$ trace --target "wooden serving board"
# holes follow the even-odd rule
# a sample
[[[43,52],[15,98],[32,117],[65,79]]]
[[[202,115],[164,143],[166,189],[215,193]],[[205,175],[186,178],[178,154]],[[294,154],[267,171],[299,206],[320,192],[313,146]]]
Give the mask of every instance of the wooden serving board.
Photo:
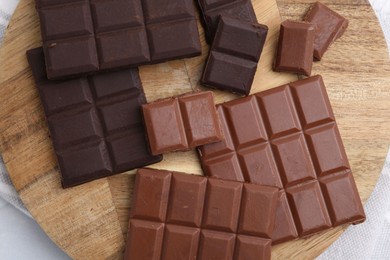
[[[74,259],[119,259],[123,254],[134,176],[134,171],[99,180],[70,189],[63,190],[60,185],[60,177],[42,108],[25,56],[25,50],[41,45],[38,20],[32,0],[22,0],[10,24],[3,46],[0,49],[0,151],[8,168],[11,177],[24,203],[36,220],[53,240]],[[321,62],[315,63],[313,73],[323,76],[358,187],[361,196],[364,201],[368,198],[378,178],[390,141],[390,66],[387,49],[382,32],[374,14],[366,0],[322,0],[350,20],[350,25],[345,35],[332,46]],[[297,79],[296,75],[272,72],[271,67],[276,45],[281,18],[301,19],[313,0],[252,0],[260,23],[268,24],[270,31],[251,92],[256,92],[277,86]],[[205,43],[201,28],[203,55],[192,59],[180,60],[139,68],[148,101],[183,93],[199,88],[199,78],[208,49]],[[301,259],[312,258],[318,255],[340,235],[346,227],[340,227],[311,237],[282,244],[274,247],[272,253],[273,258],[280,259],[297,257]],[[162,162],[152,167],[198,174],[203,174],[195,151],[166,154]],[[215,91],[218,103],[238,97],[231,94]]]

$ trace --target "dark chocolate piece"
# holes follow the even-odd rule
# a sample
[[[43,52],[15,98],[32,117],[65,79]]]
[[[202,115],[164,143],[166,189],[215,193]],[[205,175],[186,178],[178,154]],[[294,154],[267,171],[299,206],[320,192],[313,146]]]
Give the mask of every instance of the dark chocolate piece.
[[[274,70],[282,72],[291,72],[308,76],[312,75],[311,74],[313,60],[313,56],[315,33],[315,25],[309,23],[286,20],[281,25],[277,53],[274,65]]]
[[[62,184],[64,188],[73,186],[104,177],[161,161],[163,157],[150,155],[144,129],[142,123],[141,105],[146,102],[137,69],[131,69],[115,72],[96,75],[89,77],[63,81],[49,81],[46,76],[44,59],[42,48],[27,51],[27,56],[41,97],[59,166],[62,176]]]
[[[196,56],[201,53],[198,29],[196,24],[194,3],[190,0],[169,0],[162,2],[155,0],[115,0],[103,1],[95,0],[91,1],[85,0],[57,0],[53,1],[43,0],[36,0],[41,26],[41,30],[48,78],[53,79],[93,73],[98,71],[128,67],[135,67],[140,65],[161,62],[169,60]]]
[[[210,91],[190,93],[174,98],[170,98],[157,101],[143,105],[144,120],[148,136],[152,154],[156,155],[171,151],[187,150],[205,144],[220,141],[222,140],[222,133],[219,122],[214,103],[213,93]]]
[[[320,2],[316,2],[311,8],[304,18],[305,21],[315,25],[316,27],[314,46],[314,60],[320,60],[331,44],[344,33],[348,26],[348,20],[343,17]]]
[[[331,227],[347,223],[358,223],[365,220],[364,212],[332,110],[321,75],[308,78],[216,106],[224,134],[224,141],[203,146],[198,149],[204,172],[207,176],[285,188],[280,195],[273,238],[273,244],[313,234]]]
[[[213,42],[214,36],[216,32],[218,24],[218,18],[220,15],[227,16],[238,19],[244,22],[257,23],[257,19],[252,5],[251,0],[197,0],[201,14],[201,20],[205,30],[206,41],[210,44]]]
[[[149,169],[139,169],[136,176],[132,206],[130,217],[125,259],[149,260],[154,259],[245,259],[249,260],[270,259],[271,249],[271,237],[273,229],[278,196],[278,188],[253,184],[208,178],[207,177]]]
[[[264,25],[248,23],[229,17],[221,16],[218,24],[218,28],[206,63],[201,81],[202,85],[241,94],[248,95],[251,89],[254,76],[256,72],[257,66],[268,32],[268,27]]]

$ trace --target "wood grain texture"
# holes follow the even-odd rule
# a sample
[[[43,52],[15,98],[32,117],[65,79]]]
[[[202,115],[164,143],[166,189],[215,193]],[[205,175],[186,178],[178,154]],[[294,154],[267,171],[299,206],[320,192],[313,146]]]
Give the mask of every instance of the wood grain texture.
[[[0,149],[12,179],[22,199],[36,220],[54,241],[74,259],[120,259],[123,252],[134,179],[134,171],[99,180],[74,188],[63,190],[60,186],[60,178],[40,101],[25,58],[25,50],[41,45],[38,21],[32,0],[22,0],[11,22],[3,45],[0,49]],[[390,67],[387,48],[380,27],[370,6],[365,0],[322,0],[350,20],[350,25],[345,35],[335,43],[325,55],[322,61],[314,64],[313,74],[321,74],[325,82],[361,197],[365,201],[372,191],[380,172],[389,144],[390,122]],[[270,31],[254,82],[252,92],[256,92],[277,86],[296,79],[295,74],[275,73],[271,70],[281,18],[301,19],[313,0],[252,0],[259,22],[269,25]],[[195,89],[203,89],[199,85],[199,79],[208,50],[202,33],[203,56],[139,68],[148,101],[183,93]],[[342,233],[345,227],[341,227],[308,238],[282,244],[274,247],[272,253],[273,259],[311,259],[318,255]],[[198,174],[202,174],[198,159],[194,151],[166,154],[163,161],[153,167]],[[231,94],[215,91],[217,102],[223,102],[238,97]]]

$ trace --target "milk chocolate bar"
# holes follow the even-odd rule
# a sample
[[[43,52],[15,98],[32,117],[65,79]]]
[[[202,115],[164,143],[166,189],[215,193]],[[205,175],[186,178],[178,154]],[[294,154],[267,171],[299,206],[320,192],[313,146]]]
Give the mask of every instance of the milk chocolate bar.
[[[170,0],[162,2],[155,0],[111,0],[107,1],[95,0],[57,0],[53,1],[47,0],[35,0],[40,20],[47,73],[49,79],[61,78],[96,72],[102,70],[115,69],[125,67],[135,67],[140,65],[161,62],[174,59],[192,57],[200,54],[201,50],[198,30],[196,22],[194,4],[192,0]]]
[[[224,134],[224,141],[199,147],[199,153],[204,173],[209,176],[231,180],[248,182],[278,187],[282,189],[279,199],[274,232],[272,238],[274,244],[300,237],[305,237],[341,224],[362,222],[366,219],[353,177],[325,87],[321,75],[308,78],[219,105],[217,109]]]
[[[213,93],[209,91],[184,94],[178,97],[160,100],[143,105],[143,109],[144,121],[148,135],[151,152],[154,156],[165,152],[187,150],[205,144],[220,141],[222,140],[222,133],[219,122],[214,103]]]
[[[286,20],[281,25],[277,52],[274,64],[274,71],[285,72],[290,72],[310,76],[311,74],[313,59],[315,32],[315,25],[309,23]]]
[[[320,60],[331,44],[344,33],[348,26],[348,20],[343,17],[320,2],[316,2],[310,9],[303,20],[315,25],[316,27],[314,46],[314,60]]]
[[[241,94],[248,95],[251,89],[252,84],[256,71],[258,62],[265,43],[268,31],[268,26],[243,22],[237,19],[224,16],[220,16],[218,27],[204,70],[201,80],[202,85]]]
[[[128,232],[125,259],[149,260],[154,259],[243,259],[251,260],[270,259],[271,251],[271,237],[274,223],[278,194],[278,188],[233,181],[215,179],[206,177],[151,169],[141,169],[137,171]]]
[[[252,5],[251,0],[198,0],[199,7],[201,14],[201,20],[205,30],[206,41],[210,44],[212,44],[217,28],[218,24],[218,19],[220,15],[227,16],[238,19],[245,22],[257,23],[257,19]]]
[[[62,185],[66,188],[111,175],[158,162],[162,160],[162,156],[152,156],[148,150],[148,146],[142,122],[141,105],[146,102],[139,76],[137,69],[131,69],[115,72],[105,73],[77,79],[61,81],[51,81],[47,79],[42,47],[27,52],[28,59],[38,88],[45,112],[54,148],[62,178]]]

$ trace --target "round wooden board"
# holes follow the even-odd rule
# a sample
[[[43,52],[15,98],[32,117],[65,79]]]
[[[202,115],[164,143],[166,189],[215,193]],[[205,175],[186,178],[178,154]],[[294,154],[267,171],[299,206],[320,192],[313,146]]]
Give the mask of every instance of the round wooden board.
[[[134,176],[134,171],[91,182],[74,188],[63,190],[60,185],[60,178],[38,94],[25,58],[25,50],[41,45],[38,20],[32,0],[22,0],[10,24],[4,44],[0,49],[0,150],[16,188],[25,204],[36,220],[53,240],[74,259],[119,259],[123,254]],[[313,74],[321,74],[324,78],[361,197],[366,202],[378,178],[389,144],[390,122],[390,68],[387,49],[381,29],[367,0],[322,0],[350,20],[350,25],[345,35],[332,46],[321,62],[314,64]],[[252,91],[257,92],[295,80],[296,76],[289,74],[272,72],[271,68],[281,20],[278,9],[283,18],[301,19],[313,0],[252,0],[260,23],[268,24],[270,30],[265,49],[261,58]],[[207,52],[207,48],[202,33],[203,55],[192,59],[180,60],[140,68],[142,81],[149,101],[186,92],[200,88],[198,81]],[[318,255],[340,235],[346,227],[340,227],[308,238],[286,243],[273,247],[272,258],[279,259],[299,257],[300,259],[313,258]],[[152,167],[201,174],[200,165],[194,151],[164,155],[164,161]],[[218,103],[237,97],[230,94],[215,91]]]

